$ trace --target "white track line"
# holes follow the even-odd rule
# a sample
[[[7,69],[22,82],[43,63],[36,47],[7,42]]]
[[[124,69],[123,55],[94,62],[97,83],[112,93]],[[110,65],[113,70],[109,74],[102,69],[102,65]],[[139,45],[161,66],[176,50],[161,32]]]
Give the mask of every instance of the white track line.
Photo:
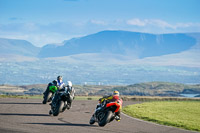
[[[144,122],[150,124],[159,125],[160,127],[160,124],[155,123],[143,120],[129,116],[129,115],[122,113],[123,115],[134,120],[141,121],[139,122]],[[162,124],[161,126],[163,126]]]

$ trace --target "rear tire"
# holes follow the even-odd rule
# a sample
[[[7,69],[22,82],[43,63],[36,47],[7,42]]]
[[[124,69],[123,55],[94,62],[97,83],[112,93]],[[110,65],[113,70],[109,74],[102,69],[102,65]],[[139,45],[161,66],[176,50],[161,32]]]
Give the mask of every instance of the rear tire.
[[[50,102],[50,99],[52,96],[53,95],[52,92],[49,92],[47,98],[47,102]]]
[[[43,104],[46,104],[48,102],[52,95],[52,92],[50,92],[46,95],[45,96],[43,102]]]
[[[108,111],[102,119],[102,120],[98,122],[99,126],[103,127],[104,126],[109,122],[110,122],[110,118],[111,119],[113,115],[112,111]]]

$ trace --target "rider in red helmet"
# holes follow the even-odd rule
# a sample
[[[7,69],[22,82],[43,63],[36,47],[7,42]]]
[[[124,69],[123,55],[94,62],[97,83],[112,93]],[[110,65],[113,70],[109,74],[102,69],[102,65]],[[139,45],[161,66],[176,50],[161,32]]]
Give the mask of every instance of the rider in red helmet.
[[[109,102],[116,102],[120,104],[122,108],[122,105],[123,101],[122,100],[119,96],[119,92],[116,90],[115,90],[112,95],[108,96],[104,96],[104,97],[99,99],[99,103],[103,102],[105,100],[107,100]],[[120,109],[116,114],[115,120],[116,119],[118,121],[122,120],[121,119],[120,114]],[[98,104],[97,107],[97,109],[100,105],[101,104]]]

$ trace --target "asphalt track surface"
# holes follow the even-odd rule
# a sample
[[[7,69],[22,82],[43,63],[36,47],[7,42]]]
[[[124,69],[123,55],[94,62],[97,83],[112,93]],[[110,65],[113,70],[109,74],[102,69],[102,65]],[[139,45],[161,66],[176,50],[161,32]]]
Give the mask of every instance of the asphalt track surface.
[[[0,133],[194,133],[193,131],[189,131],[173,127],[165,126],[152,123],[132,118],[122,114],[122,119],[120,122],[114,121],[108,124],[104,127],[99,127],[97,123],[93,125],[89,125],[89,120],[93,113],[97,103],[97,101],[93,101],[89,100],[82,101],[76,100],[74,101],[71,109],[64,112],[55,117],[48,114],[51,105],[46,104],[46,105],[41,104],[42,101],[39,99],[29,99],[7,98],[0,98]],[[134,104],[137,102],[124,102],[124,105]]]

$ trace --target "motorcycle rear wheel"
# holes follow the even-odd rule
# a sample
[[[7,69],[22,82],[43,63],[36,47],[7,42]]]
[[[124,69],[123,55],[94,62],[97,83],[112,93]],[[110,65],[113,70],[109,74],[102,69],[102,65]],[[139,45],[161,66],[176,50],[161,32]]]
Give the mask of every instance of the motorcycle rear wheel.
[[[52,95],[52,92],[50,92],[44,97],[43,104],[47,104],[45,103],[49,102],[50,99]]]

